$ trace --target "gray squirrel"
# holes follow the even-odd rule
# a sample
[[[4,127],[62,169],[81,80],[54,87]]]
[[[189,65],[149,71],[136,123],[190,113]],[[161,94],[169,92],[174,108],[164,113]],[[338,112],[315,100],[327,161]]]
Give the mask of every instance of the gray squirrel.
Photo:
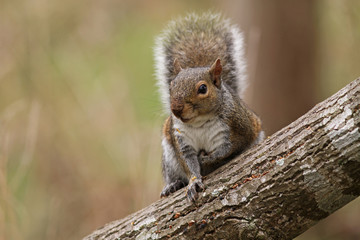
[[[246,65],[244,60],[243,37],[238,28],[218,14],[208,13],[197,15],[193,13],[170,22],[168,26],[156,40],[155,57],[156,77],[165,110],[169,116],[164,123],[162,135],[162,173],[166,184],[161,193],[161,197],[167,196],[181,188],[187,186],[186,193],[189,200],[196,201],[199,192],[205,189],[201,178],[218,168],[248,148],[264,139],[261,122],[257,115],[248,108],[240,98],[246,86]]]

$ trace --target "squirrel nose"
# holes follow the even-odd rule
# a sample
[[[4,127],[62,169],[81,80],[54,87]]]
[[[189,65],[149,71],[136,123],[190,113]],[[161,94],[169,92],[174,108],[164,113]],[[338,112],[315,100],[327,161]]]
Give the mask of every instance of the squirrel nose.
[[[184,108],[184,104],[178,100],[176,100],[171,103],[171,110],[176,117],[180,118],[183,110]]]

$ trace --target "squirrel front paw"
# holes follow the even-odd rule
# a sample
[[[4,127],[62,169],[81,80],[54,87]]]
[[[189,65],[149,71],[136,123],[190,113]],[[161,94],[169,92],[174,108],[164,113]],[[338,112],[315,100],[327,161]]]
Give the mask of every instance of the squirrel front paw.
[[[192,177],[187,187],[187,189],[186,193],[188,198],[191,202],[195,202],[198,197],[198,192],[203,191],[205,187],[203,183],[202,182],[201,178],[193,177]]]
[[[160,196],[162,199],[162,197],[166,197],[170,194],[182,188],[187,185],[182,181],[180,180],[177,180],[171,183],[166,185],[163,189]]]

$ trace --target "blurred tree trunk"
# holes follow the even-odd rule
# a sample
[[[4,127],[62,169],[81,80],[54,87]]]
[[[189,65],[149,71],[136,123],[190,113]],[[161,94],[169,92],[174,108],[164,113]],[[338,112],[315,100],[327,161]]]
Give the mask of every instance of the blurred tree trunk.
[[[316,82],[315,56],[316,45],[315,26],[316,2],[311,0],[295,1],[280,0],[272,1],[260,0],[244,1],[232,1],[228,6],[231,15],[236,17],[245,33],[247,42],[249,85],[247,100],[249,104],[262,118],[266,131],[269,135],[293,121],[314,106],[317,101],[314,90]]]

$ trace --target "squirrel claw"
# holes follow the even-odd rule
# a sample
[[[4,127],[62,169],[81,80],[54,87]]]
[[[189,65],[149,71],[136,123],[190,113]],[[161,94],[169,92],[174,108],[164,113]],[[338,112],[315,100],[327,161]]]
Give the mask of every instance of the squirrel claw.
[[[195,202],[198,197],[198,192],[203,191],[205,187],[203,183],[202,184],[202,180],[197,178],[193,178],[192,180],[191,178],[189,185],[188,185],[186,193],[188,198],[191,202]]]
[[[180,180],[177,180],[171,183],[166,185],[163,189],[160,195],[161,198],[166,197],[170,194],[184,187],[185,186],[186,186],[184,182]]]

